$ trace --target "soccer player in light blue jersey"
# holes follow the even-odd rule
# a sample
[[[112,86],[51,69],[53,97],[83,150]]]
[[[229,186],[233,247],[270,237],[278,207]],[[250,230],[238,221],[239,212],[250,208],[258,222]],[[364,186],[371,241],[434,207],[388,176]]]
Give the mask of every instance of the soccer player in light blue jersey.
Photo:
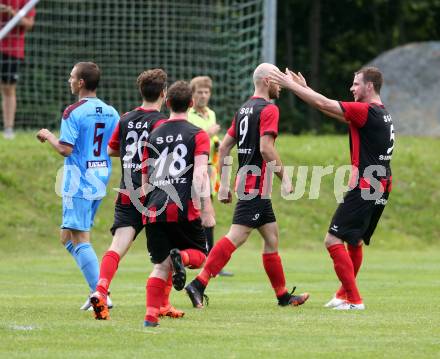
[[[91,292],[95,291],[99,275],[98,259],[90,242],[90,232],[96,212],[102,199],[106,193],[106,187],[111,171],[111,161],[107,153],[107,145],[114,129],[119,119],[119,115],[115,109],[97,98],[96,92],[100,78],[100,69],[94,62],[79,62],[73,68],[70,74],[69,83],[73,94],[78,96],[78,101],[66,108],[63,114],[59,140],[49,129],[41,129],[36,136],[42,142],[48,142],[60,155],[65,156],[63,182],[61,191],[62,195],[63,210],[61,230],[61,242],[73,257],[84,276],[87,282]],[[87,310],[90,306],[89,299],[80,309]]]

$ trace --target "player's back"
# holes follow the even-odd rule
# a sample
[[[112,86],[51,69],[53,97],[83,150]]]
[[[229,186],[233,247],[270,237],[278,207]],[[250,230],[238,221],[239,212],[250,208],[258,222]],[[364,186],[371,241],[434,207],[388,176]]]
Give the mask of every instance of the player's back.
[[[117,145],[111,146],[118,149],[120,153],[122,172],[120,187],[121,189],[130,188],[136,189],[141,186],[141,163],[144,150],[149,134],[167,118],[164,114],[156,110],[149,110],[139,107],[122,116],[117,128]],[[131,184],[126,183],[127,178],[131,180]],[[113,143],[113,137],[111,143]]]
[[[83,99],[67,108],[64,113],[61,128],[60,142],[73,146],[72,154],[65,159],[65,192],[74,197],[81,197],[89,199],[102,198],[105,194],[105,187],[108,181],[111,171],[111,161],[107,153],[107,145],[119,118],[117,111],[112,107],[95,97],[82,98]],[[76,177],[81,176],[77,185],[68,182],[72,175]]]
[[[192,200],[192,184],[194,164],[194,156],[202,154],[209,155],[209,138],[205,131],[183,119],[172,119],[165,122],[150,134],[148,140],[145,171],[148,178],[148,183],[152,185],[154,189],[148,193],[146,200],[147,209],[155,214],[149,218],[146,222],[175,222],[185,220],[194,220],[200,216],[200,212],[194,208]],[[203,146],[199,145],[203,140]],[[203,147],[203,151],[199,150]]]

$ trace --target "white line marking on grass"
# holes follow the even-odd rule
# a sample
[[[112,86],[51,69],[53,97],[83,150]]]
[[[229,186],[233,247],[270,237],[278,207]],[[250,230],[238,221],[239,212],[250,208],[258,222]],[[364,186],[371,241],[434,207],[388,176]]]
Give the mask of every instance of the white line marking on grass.
[[[27,331],[33,330],[37,328],[33,326],[32,326],[12,325],[11,328],[12,330]]]

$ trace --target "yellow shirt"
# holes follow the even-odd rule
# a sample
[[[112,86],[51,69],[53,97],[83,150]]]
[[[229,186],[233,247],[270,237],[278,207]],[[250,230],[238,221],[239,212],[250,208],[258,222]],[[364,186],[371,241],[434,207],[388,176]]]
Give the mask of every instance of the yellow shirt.
[[[204,117],[193,108],[188,109],[188,121],[198,127],[199,127],[205,131],[211,127],[216,124],[216,115],[214,111],[207,107],[208,117],[206,118]]]
[[[215,144],[216,142],[219,143],[219,139],[217,135],[215,135],[210,138],[210,143],[211,149],[209,159],[209,163],[210,165],[208,170],[210,178],[211,186],[211,194],[214,195],[217,193],[217,187],[218,177],[217,173],[218,149],[216,151]],[[204,117],[193,108],[188,109],[188,121],[198,127],[205,131],[211,127],[216,124],[216,115],[214,111],[207,107],[208,114],[207,118]]]
[[[207,107],[208,117],[206,118],[204,117],[193,108],[188,109],[188,121],[198,127],[206,131],[211,127],[216,124],[216,115],[214,111]],[[214,140],[219,138],[215,135],[210,138],[211,153],[210,154],[210,160],[212,160],[213,153],[214,149]]]

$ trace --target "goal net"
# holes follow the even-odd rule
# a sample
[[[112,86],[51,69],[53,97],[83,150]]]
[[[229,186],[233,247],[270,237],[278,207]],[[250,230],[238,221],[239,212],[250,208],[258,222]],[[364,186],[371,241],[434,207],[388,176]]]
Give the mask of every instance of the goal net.
[[[94,61],[101,67],[102,75],[98,96],[112,105],[121,113],[131,110],[141,102],[136,86],[137,75],[145,69],[159,67],[168,73],[170,82],[179,79],[190,80],[193,76],[208,75],[214,80],[210,106],[216,111],[219,123],[229,123],[236,108],[252,93],[252,71],[261,60],[264,6],[265,0],[45,0],[38,3],[34,30],[26,35],[26,56],[17,90],[17,104],[16,127],[58,127],[62,110],[76,99],[71,94],[67,81],[73,64],[79,61]]]

